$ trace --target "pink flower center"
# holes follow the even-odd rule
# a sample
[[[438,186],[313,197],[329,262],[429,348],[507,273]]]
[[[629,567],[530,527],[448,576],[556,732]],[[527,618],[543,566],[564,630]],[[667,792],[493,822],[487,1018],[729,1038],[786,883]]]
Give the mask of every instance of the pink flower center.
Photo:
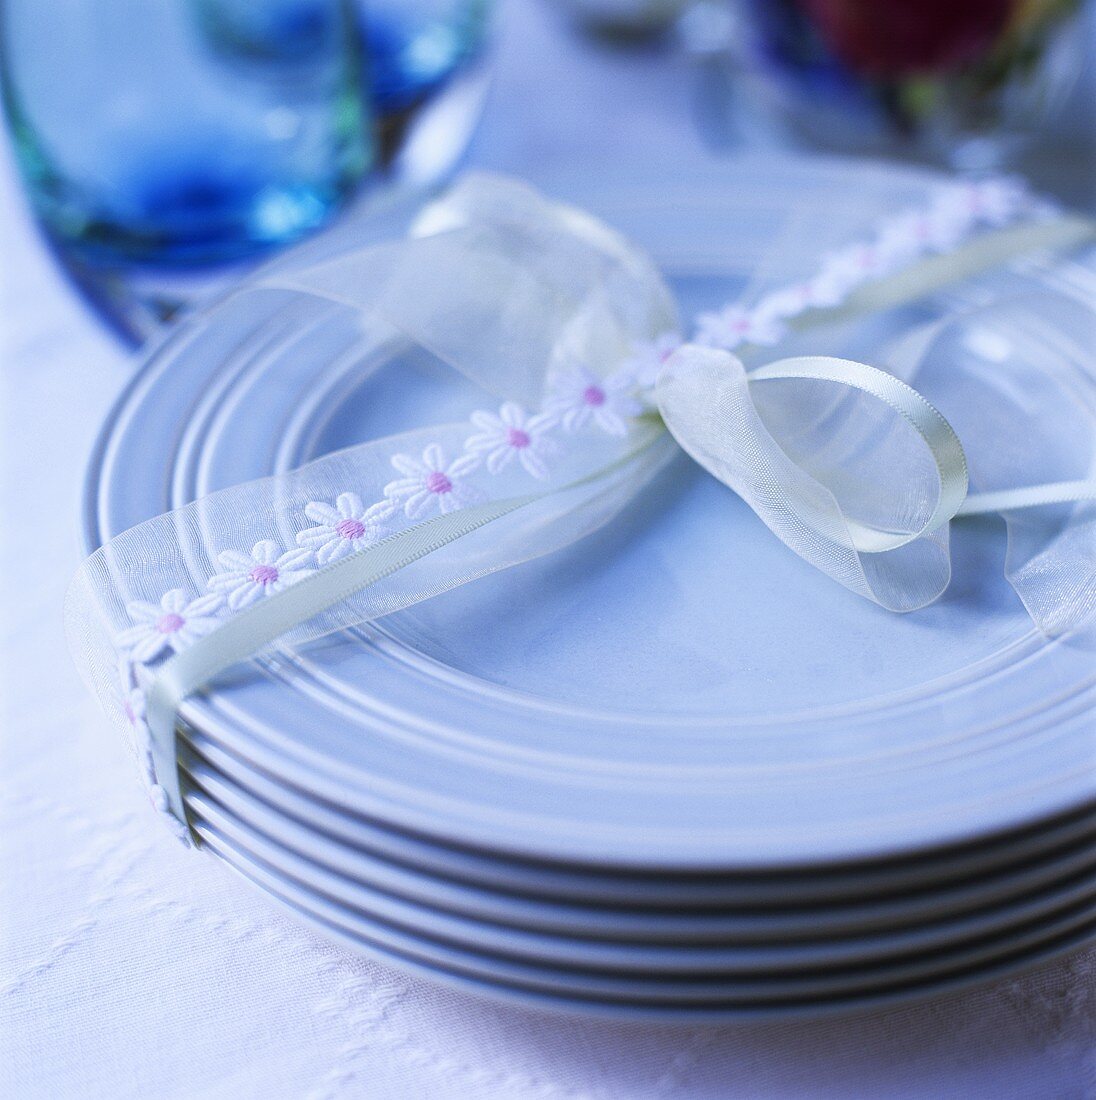
[[[439,495],[451,492],[453,488],[453,484],[447,475],[440,471],[432,471],[425,480],[425,486],[428,491]]]
[[[604,390],[596,385],[590,385],[583,391],[582,398],[585,404],[595,407],[599,407],[605,403],[606,397]]]
[[[518,428],[510,427],[507,432],[507,441],[510,446],[517,449],[522,449],[528,447],[531,441],[530,437],[526,431]]]
[[[730,326],[731,331],[738,334],[743,334],[749,330],[751,323],[749,317],[741,317],[732,322]]]
[[[365,526],[361,521],[353,518],[342,519],[336,526],[335,530],[342,538],[353,541],[362,538],[365,533]]]
[[[179,615],[174,613],[169,613],[160,617],[155,624],[155,629],[160,633],[166,635],[176,632],[185,625],[185,619]]]
[[[279,576],[278,569],[274,566],[267,564],[261,564],[252,568],[249,574],[251,580],[256,584],[264,587],[277,581]]]

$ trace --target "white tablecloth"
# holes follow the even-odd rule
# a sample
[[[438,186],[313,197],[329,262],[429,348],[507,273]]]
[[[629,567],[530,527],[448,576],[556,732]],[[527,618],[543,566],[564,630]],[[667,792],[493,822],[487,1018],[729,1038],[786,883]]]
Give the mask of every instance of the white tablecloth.
[[[134,365],[68,288],[34,234],[6,164],[0,185],[5,237],[0,247],[2,383],[0,538],[2,542],[2,818],[0,834],[0,1096],[15,1098],[374,1097],[764,1098],[1070,1100],[1096,1097],[1096,950],[1084,951],[1011,979],[904,1007],[837,1020],[689,1028],[602,1022],[517,1010],[422,982],[331,945],[293,922],[213,859],[181,849],[155,821],[126,756],[77,678],[65,651],[60,611],[65,584],[80,556],[78,521],[83,468],[95,431]],[[474,162],[513,171],[643,153],[682,160],[702,155],[689,118],[691,87],[682,63],[650,53],[607,55],[588,43],[567,46],[550,10],[521,3],[505,12],[509,32]],[[535,93],[526,82],[531,71],[544,77]]]

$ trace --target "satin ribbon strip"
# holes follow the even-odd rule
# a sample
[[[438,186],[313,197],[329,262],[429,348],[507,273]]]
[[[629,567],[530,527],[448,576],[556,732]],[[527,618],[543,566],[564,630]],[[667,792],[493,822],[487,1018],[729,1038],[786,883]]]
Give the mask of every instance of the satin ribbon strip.
[[[1096,480],[1073,480],[969,495],[957,510],[956,515],[976,515],[1007,512],[1012,510],[1079,503],[1096,499]]]
[[[1046,252],[1064,253],[1096,240],[1096,220],[1078,215],[1060,214],[1033,222],[1000,228],[981,235],[951,251],[923,259],[892,274],[865,284],[852,292],[843,304],[835,308],[813,310],[789,321],[789,327],[799,330],[825,324],[844,322],[910,303],[947,287],[996,269],[1018,259]]]
[[[857,546],[863,552],[880,552],[894,548],[942,525],[955,516],[970,516],[1096,500],[1096,480],[1072,480],[968,495],[968,475],[965,456],[958,436],[940,412],[912,387],[884,371],[854,361],[823,357],[806,357],[780,361],[748,372],[751,382],[773,379],[810,379],[827,381],[857,389],[884,402],[910,424],[932,455],[940,480],[940,497],[934,513],[916,533],[898,537],[866,529],[857,532],[863,542]]]
[[[160,666],[148,686],[146,720],[149,727],[157,775],[167,797],[169,811],[181,822],[187,821],[179,780],[176,737],[179,711],[188,696],[208,686],[218,675],[254,656],[288,632],[351,596],[462,538],[547,497],[565,494],[603,480],[630,463],[659,440],[657,434],[643,445],[586,476],[549,491],[518,496],[467,507],[426,520],[330,564],[298,582],[240,612]]]
[[[780,361],[750,372],[748,377],[751,384],[773,379],[826,381],[856,389],[882,402],[908,423],[929,451],[939,477],[940,489],[935,509],[918,529],[904,533],[880,531],[847,519],[846,523],[855,549],[863,553],[878,553],[896,549],[947,523],[958,511],[967,493],[968,475],[965,455],[958,437],[948,422],[937,409],[913,388],[897,378],[867,364],[831,357],[801,357]]]
[[[439,516],[401,532],[330,565],[239,613],[208,635],[174,656],[158,669],[148,689],[146,719],[150,732],[157,777],[167,796],[169,811],[181,821],[187,822],[177,766],[176,723],[184,700],[233,666],[253,656],[282,635],[350,596],[433,552],[537,499],[537,494],[475,506]]]

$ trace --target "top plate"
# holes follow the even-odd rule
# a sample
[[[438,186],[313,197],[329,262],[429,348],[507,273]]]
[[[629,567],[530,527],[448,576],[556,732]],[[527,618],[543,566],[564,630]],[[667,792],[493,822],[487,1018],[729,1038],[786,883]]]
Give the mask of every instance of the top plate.
[[[490,851],[586,864],[685,870],[790,867],[914,852],[1022,825],[1096,800],[1096,632],[1062,643],[1041,638],[1003,577],[1004,529],[993,519],[955,525],[955,580],[943,601],[911,616],[889,614],[821,576],[781,545],[734,495],[682,457],[622,517],[566,551],[481,580],[296,654],[283,653],[185,706],[185,720],[283,780],[402,829]],[[224,486],[288,469],[327,451],[416,426],[461,419],[489,399],[424,355],[406,357],[363,379],[358,369],[352,315],[327,304],[268,290],[228,299],[186,322],[154,352],[117,407],[93,460],[86,509],[89,547],[159,512]],[[587,207],[649,249],[668,275],[687,317],[740,293],[780,224],[772,209],[825,209],[851,190],[865,203],[916,199],[926,177],[855,165],[767,161],[718,167],[688,180],[557,181],[551,192]]]

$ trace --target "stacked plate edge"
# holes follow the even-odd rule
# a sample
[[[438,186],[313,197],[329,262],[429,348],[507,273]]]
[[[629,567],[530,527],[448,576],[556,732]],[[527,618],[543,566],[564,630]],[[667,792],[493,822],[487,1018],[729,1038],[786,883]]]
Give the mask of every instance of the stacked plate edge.
[[[1096,772],[1091,648],[1052,644],[1036,634],[997,570],[1004,540],[992,522],[973,524],[956,536],[957,595],[920,616],[890,617],[828,584],[774,542],[742,505],[684,461],[669,469],[636,510],[582,544],[298,653],[280,650],[187,706],[180,755],[194,828],[206,847],[317,928],[378,957],[491,992],[590,1010],[683,1016],[837,1011],[973,980],[1072,947],[1096,931]],[[233,297],[192,318],[151,353],[105,429],[87,484],[88,545],[218,487],[279,471],[360,439],[466,415],[484,399],[425,356],[409,355],[365,377],[355,356],[356,319],[308,301],[267,292]],[[588,207],[652,250],[689,312],[734,297],[764,256],[775,208],[836,203],[852,183],[877,206],[908,201],[927,185],[922,175],[830,165],[767,162],[717,169],[684,185],[663,179],[560,183],[558,194]],[[1086,291],[1075,266],[1007,272],[1013,283]],[[959,288],[971,301],[986,288]]]

